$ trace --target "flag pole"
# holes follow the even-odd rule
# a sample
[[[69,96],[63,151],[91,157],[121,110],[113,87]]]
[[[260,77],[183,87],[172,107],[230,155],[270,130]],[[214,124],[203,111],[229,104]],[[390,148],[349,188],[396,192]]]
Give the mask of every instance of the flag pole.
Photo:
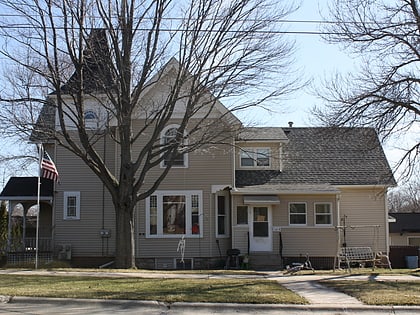
[[[38,260],[39,234],[39,229],[40,209],[40,200],[41,180],[41,173],[42,169],[41,165],[42,161],[43,149],[42,144],[38,144],[39,157],[38,162],[39,166],[37,184],[37,210],[36,231],[36,242],[35,265],[35,269],[38,269]]]

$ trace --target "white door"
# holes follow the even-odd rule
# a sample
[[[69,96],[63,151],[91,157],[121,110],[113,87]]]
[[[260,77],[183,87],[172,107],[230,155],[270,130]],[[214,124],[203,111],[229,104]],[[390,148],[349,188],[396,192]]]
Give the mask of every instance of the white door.
[[[272,218],[271,207],[265,206],[252,206],[248,208],[251,213],[249,213],[250,241],[250,252],[267,252],[272,251]]]

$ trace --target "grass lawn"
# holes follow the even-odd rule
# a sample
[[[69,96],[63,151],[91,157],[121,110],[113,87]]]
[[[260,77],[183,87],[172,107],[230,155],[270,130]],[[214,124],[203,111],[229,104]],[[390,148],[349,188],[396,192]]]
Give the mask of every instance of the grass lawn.
[[[334,280],[332,281],[321,281],[322,284],[352,296],[369,305],[420,305],[420,282],[386,281],[370,281]]]
[[[112,278],[77,276],[45,276],[29,275],[25,276],[15,275],[0,275],[0,295],[21,296],[44,297],[84,298],[111,299],[154,300],[168,302],[201,302],[273,304],[307,304],[306,300],[281,286],[275,281],[248,279],[160,279],[130,278]]]

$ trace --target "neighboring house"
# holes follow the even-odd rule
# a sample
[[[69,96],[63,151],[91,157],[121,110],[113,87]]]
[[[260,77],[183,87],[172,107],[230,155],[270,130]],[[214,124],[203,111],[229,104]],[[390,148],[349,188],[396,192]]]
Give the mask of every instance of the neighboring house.
[[[136,260],[139,267],[162,269],[185,268],[211,268],[224,266],[227,253],[237,248],[243,256],[248,254],[251,268],[281,268],[283,264],[297,260],[308,253],[315,268],[331,268],[338,249],[344,242],[348,246],[370,246],[376,251],[388,252],[387,188],[396,184],[374,129],[365,128],[320,128],[242,127],[229,145],[213,145],[179,156],[179,160],[153,195],[138,203],[135,213]],[[45,231],[51,229],[52,252],[62,258],[71,258],[73,265],[96,266],[112,261],[115,250],[115,217],[111,198],[101,182],[83,162],[60,146],[46,143],[60,173],[60,183],[55,185],[50,221],[41,221]],[[105,159],[109,166],[118,164],[118,149],[105,140],[97,145],[102,148]],[[228,109],[218,103],[210,119],[217,119],[218,115],[230,123],[241,124],[232,114],[227,118]],[[152,86],[145,97],[151,99],[164,96],[160,82]],[[85,119],[96,121],[102,114],[92,101]],[[161,136],[163,142],[177,126],[175,120],[169,122]],[[50,121],[55,115],[47,108],[42,111],[40,121]],[[172,80],[169,69],[160,80]],[[10,212],[19,201],[10,198]],[[177,66],[173,60],[166,67]],[[153,182],[153,172],[146,180]],[[140,117],[136,122],[140,126],[142,121]],[[3,191],[3,200],[9,196]],[[142,147],[140,142],[134,150]],[[92,128],[101,125],[92,123]]]
[[[389,213],[389,215],[392,219],[389,224],[390,246],[416,246],[420,247],[420,213]]]

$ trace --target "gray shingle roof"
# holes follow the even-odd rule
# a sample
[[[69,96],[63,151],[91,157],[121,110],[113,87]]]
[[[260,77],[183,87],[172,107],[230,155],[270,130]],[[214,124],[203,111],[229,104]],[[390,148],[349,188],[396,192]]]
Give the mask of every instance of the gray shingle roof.
[[[37,197],[38,181],[38,177],[11,177],[4,188],[0,195],[0,200],[12,200],[18,198],[25,200],[33,200]],[[53,190],[54,184],[52,180],[44,178],[41,178],[41,185],[40,196],[53,198]]]
[[[395,181],[388,163],[375,131],[370,128],[282,128],[290,141],[284,145],[282,160],[283,168],[281,172],[263,170],[259,171],[236,170],[236,187],[242,187],[251,185],[274,184],[319,184],[342,185],[395,185]]]
[[[389,229],[390,233],[416,232],[420,232],[420,213],[390,213],[389,215],[396,219],[396,222],[392,223],[389,223]]]
[[[238,136],[237,135],[237,140],[242,141],[265,141],[269,140],[276,141],[286,141],[287,137],[283,131],[282,127],[247,127],[242,129]]]

